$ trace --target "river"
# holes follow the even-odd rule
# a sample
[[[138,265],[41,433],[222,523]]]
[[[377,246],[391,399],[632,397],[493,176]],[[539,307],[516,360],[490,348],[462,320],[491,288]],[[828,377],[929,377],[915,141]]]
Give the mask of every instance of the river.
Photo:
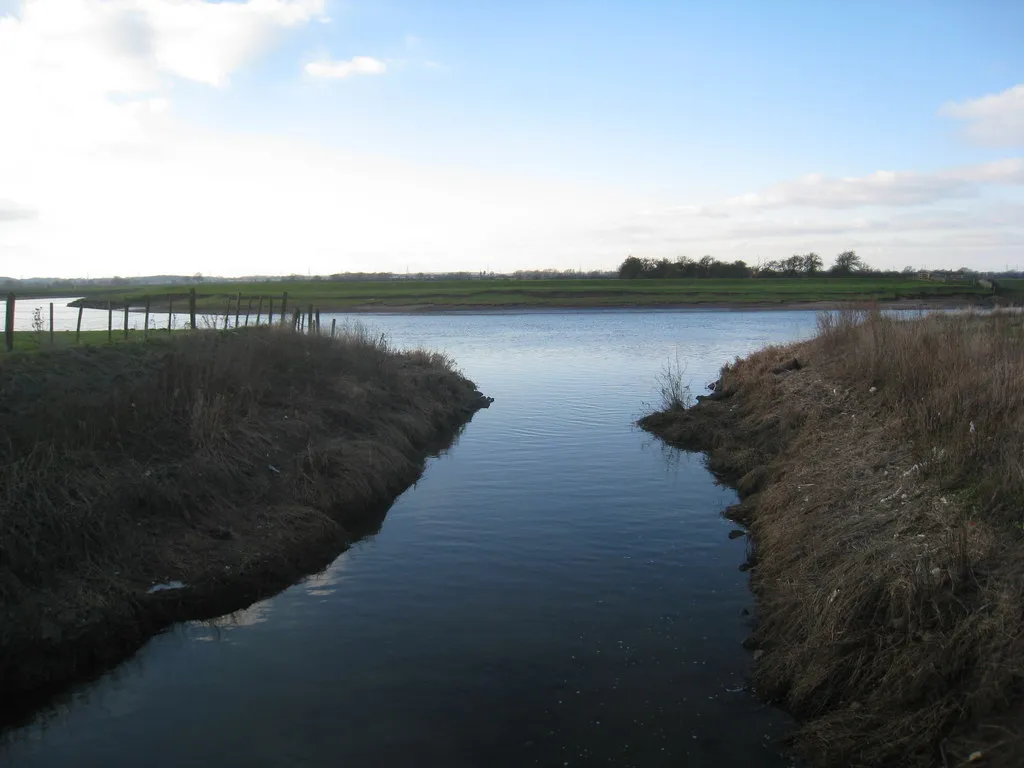
[[[753,661],[740,643],[749,632],[753,602],[744,572],[745,538],[731,539],[721,511],[736,499],[732,491],[716,485],[699,457],[664,447],[631,424],[656,399],[658,372],[677,352],[698,394],[723,363],[762,346],[808,336],[815,325],[811,312],[635,311],[554,312],[360,316],[355,319],[386,333],[395,345],[443,349],[495,403],[477,414],[453,447],[429,462],[423,478],[396,501],[378,533],[363,539],[323,571],[243,611],[214,621],[185,623],[154,638],[131,659],[93,683],[81,686],[2,739],[0,764],[22,766],[545,766],[785,766],[778,743],[790,725],[786,715],[761,703],[745,687]]]

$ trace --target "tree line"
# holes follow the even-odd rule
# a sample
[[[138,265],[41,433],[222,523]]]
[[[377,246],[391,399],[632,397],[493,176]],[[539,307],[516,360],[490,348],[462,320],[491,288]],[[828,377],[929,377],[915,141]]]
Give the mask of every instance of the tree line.
[[[816,253],[796,254],[785,259],[774,260],[752,266],[741,260],[731,262],[719,261],[708,255],[696,260],[682,256],[673,261],[667,258],[655,259],[628,256],[618,268],[618,277],[626,279],[651,278],[729,278],[752,277],[797,277],[821,275],[842,276],[871,273],[872,271],[854,251],[846,251],[836,256],[832,265],[825,271],[823,259]]]

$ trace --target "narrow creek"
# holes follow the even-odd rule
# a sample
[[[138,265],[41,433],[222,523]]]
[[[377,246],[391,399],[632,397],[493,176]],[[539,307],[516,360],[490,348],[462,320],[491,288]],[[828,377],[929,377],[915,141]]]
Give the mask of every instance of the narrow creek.
[[[495,403],[475,417],[452,449],[430,461],[423,479],[396,501],[377,533],[360,541],[325,570],[269,599],[216,621],[182,624],[153,639],[130,660],[95,682],[76,689],[25,725],[0,737],[0,764],[21,766],[571,766],[788,765],[777,744],[789,725],[785,715],[759,702],[744,688],[752,659],[742,647],[754,605],[742,564],[746,540],[727,538],[732,526],[720,516],[735,494],[715,484],[699,457],[665,448],[631,425],[646,403],[657,402],[657,373],[677,351],[697,394],[724,362],[764,345],[804,337],[814,329],[813,312],[594,311],[530,313],[362,316],[356,319],[387,334],[395,345],[445,350]]]

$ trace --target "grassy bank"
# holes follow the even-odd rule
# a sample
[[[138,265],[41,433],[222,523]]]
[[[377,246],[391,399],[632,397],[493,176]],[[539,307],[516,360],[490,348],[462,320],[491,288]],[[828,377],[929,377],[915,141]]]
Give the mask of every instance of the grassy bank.
[[[32,352],[62,349],[77,345],[85,346],[111,343],[138,342],[150,339],[157,341],[169,335],[166,329],[150,329],[148,336],[142,330],[130,329],[126,337],[122,328],[117,328],[110,334],[106,331],[82,331],[76,336],[75,331],[67,330],[54,331],[52,343],[49,332],[27,331],[15,331],[14,336],[14,352]],[[177,328],[173,333],[181,333]]]
[[[21,708],[27,696],[42,695],[117,661],[170,621],[218,614],[239,608],[326,564],[364,529],[378,524],[391,500],[419,476],[427,454],[444,446],[485,401],[444,357],[421,352],[397,353],[380,340],[358,331],[333,339],[263,328],[234,332],[199,331],[145,343],[46,350],[0,358],[0,680],[5,708]],[[154,591],[155,584],[181,587]]]
[[[858,278],[621,280],[617,279],[529,280],[501,279],[462,280],[312,281],[204,284],[191,286],[86,290],[85,306],[104,308],[109,300],[116,306],[128,302],[142,304],[147,294],[154,298],[153,311],[162,310],[167,306],[156,301],[157,296],[178,293],[174,305],[181,309],[189,288],[196,288],[199,310],[213,313],[224,312],[230,300],[237,296],[278,296],[287,291],[290,309],[312,306],[324,311],[438,311],[468,309],[718,306],[763,307],[857,301],[977,302],[991,299],[989,291],[968,285],[941,284],[913,279]]]
[[[876,313],[823,316],[817,337],[803,344],[769,348],[726,366],[711,395],[692,408],[674,407],[642,419],[643,427],[686,449],[706,451],[710,468],[738,488],[742,501],[729,513],[751,528],[751,582],[758,600],[759,620],[750,644],[756,649],[755,684],[761,694],[782,704],[803,718],[795,739],[796,749],[820,766],[934,766],[1023,764],[1024,598],[1024,331],[1019,316],[934,316],[901,322]]]

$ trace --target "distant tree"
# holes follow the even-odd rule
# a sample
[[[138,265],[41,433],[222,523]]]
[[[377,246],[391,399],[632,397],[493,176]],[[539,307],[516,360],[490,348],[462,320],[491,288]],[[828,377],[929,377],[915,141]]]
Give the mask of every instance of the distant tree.
[[[804,270],[804,257],[801,255],[794,255],[784,260],[783,265],[783,272],[788,276],[794,277],[800,275]]]
[[[746,263],[740,260],[730,263],[719,261],[706,254],[697,262],[685,256],[677,257],[675,261],[663,258],[657,260],[629,256],[619,267],[618,276],[625,279],[646,278],[688,278],[743,278],[750,277],[755,273]]]
[[[193,276],[193,281],[198,284],[203,282],[203,276],[201,272],[196,272]]]
[[[818,273],[823,269],[823,261],[817,253],[811,252],[803,256],[803,270],[806,274],[811,275]]]
[[[914,266],[907,265],[902,270],[902,275],[914,275],[917,271]]]
[[[651,277],[660,278],[667,278],[675,276],[675,265],[667,258],[662,258],[655,262]]]
[[[867,267],[859,256],[853,251],[846,251],[837,255],[834,263],[830,270],[831,273],[839,275],[848,275],[856,272],[865,271]]]
[[[620,278],[629,279],[635,279],[643,276],[644,270],[644,263],[642,259],[634,256],[628,256],[620,266],[618,273]]]

